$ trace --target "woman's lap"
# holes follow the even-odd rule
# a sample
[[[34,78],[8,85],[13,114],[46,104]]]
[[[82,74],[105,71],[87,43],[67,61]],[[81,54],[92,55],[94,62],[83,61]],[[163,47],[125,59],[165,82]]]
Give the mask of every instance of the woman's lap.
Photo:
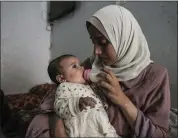
[[[40,115],[36,115],[33,119],[29,125],[29,126],[26,133],[26,138],[50,138],[50,134],[49,119],[49,115],[47,114],[38,114]]]

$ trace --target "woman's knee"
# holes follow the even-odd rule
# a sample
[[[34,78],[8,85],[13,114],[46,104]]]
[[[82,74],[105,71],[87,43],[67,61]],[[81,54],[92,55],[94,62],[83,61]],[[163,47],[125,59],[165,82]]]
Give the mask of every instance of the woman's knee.
[[[38,138],[42,136],[46,136],[48,135],[49,137],[50,133],[49,121],[49,117],[48,114],[40,114],[36,116],[35,116],[29,125],[29,126],[26,133],[26,138],[35,138],[39,137]]]

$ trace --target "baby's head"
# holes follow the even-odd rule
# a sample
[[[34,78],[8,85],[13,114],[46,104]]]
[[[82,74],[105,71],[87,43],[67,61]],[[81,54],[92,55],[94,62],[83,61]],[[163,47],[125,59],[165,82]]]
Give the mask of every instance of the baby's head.
[[[86,82],[83,77],[84,68],[81,65],[80,67],[80,62],[78,58],[76,56],[67,54],[65,55],[63,55],[52,60],[49,64],[48,69],[48,73],[51,80],[57,84],[59,84],[66,81],[69,82],[84,84]]]

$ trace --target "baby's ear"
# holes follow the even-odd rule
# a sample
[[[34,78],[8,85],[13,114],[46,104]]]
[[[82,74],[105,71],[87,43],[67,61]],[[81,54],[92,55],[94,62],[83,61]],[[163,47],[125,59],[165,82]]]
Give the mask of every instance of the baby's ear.
[[[57,74],[56,79],[59,83],[61,83],[66,81],[63,75],[58,75]]]

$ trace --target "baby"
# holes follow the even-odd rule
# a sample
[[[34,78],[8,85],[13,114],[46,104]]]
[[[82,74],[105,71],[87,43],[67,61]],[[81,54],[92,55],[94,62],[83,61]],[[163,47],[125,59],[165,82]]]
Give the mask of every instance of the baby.
[[[95,94],[93,90],[83,77],[84,67],[80,66],[80,62],[78,58],[72,55],[63,55],[51,61],[48,67],[48,73],[52,81],[53,81],[57,84],[59,84],[56,93],[55,98],[54,107],[56,114],[62,118],[66,127],[66,131],[69,137],[119,137],[116,132],[114,128],[110,123],[106,112],[103,106],[103,104],[99,96]]]

